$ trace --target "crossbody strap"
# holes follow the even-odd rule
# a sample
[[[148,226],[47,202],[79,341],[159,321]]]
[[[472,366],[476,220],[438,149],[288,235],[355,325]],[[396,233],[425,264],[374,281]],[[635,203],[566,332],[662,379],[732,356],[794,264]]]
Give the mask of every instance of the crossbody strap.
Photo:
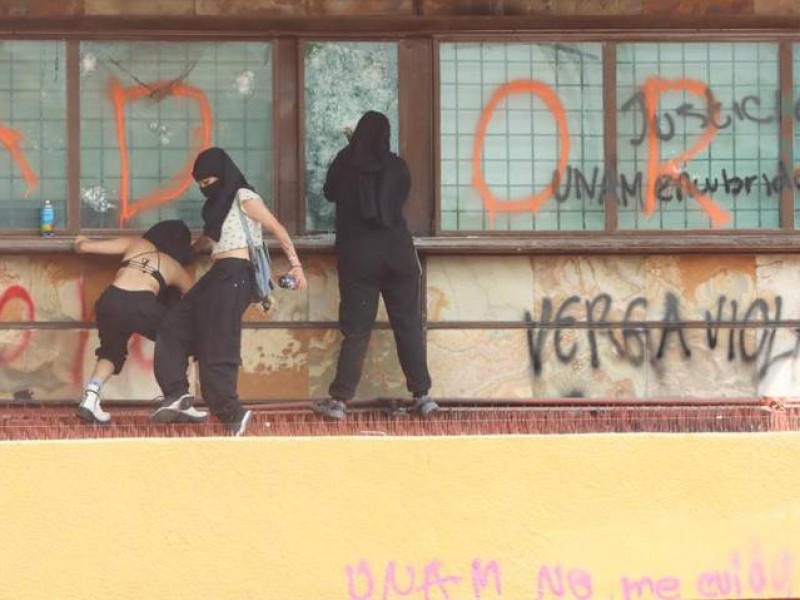
[[[246,216],[242,208],[241,203],[237,197],[235,200],[237,203],[239,216],[246,238],[249,247],[254,247],[255,245],[251,234],[249,225],[248,225]]]

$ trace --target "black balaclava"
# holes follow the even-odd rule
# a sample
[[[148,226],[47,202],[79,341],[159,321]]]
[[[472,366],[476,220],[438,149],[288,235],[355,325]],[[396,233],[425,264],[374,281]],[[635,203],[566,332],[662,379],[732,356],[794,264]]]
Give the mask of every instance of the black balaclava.
[[[241,188],[254,189],[248,183],[240,170],[224,150],[216,147],[212,147],[205,150],[198,155],[195,161],[192,174],[196,182],[211,176],[216,176],[218,181],[200,190],[207,199],[202,208],[202,216],[204,220],[204,234],[217,242],[221,234],[222,225],[233,203],[237,192]]]
[[[142,237],[151,242],[160,251],[170,256],[183,265],[190,263],[192,255],[191,248],[191,237],[190,230],[182,220],[166,220],[158,223],[147,230]]]
[[[376,111],[368,111],[361,118],[358,123],[347,148],[343,151],[345,161],[358,171],[358,200],[362,219],[388,227],[389,212],[383,204],[379,190],[380,176],[392,155],[390,148],[390,124],[386,116]]]

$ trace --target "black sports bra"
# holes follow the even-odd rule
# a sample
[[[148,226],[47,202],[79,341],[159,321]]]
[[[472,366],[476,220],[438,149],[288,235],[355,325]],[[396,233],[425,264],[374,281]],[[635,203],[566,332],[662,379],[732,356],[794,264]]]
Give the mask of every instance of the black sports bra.
[[[159,285],[159,295],[168,287],[162,275],[159,270],[160,266],[160,253],[157,251],[146,251],[121,262],[120,268],[132,268],[148,274],[155,278]],[[134,260],[148,254],[156,254],[157,260],[156,266],[151,265],[149,257],[138,261]]]

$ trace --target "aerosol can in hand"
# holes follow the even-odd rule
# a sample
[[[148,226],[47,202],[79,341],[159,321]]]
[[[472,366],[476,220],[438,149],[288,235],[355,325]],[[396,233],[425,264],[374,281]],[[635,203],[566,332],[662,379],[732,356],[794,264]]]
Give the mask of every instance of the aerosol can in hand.
[[[287,273],[281,276],[278,280],[278,284],[281,288],[294,290],[297,286],[297,282],[296,278],[292,275]]]

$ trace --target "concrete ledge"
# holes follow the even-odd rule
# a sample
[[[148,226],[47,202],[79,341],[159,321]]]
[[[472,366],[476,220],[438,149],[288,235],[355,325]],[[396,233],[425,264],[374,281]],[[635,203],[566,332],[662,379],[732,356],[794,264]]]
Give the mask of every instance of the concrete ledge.
[[[578,255],[695,254],[793,254],[800,251],[800,232],[783,233],[775,231],[753,232],[738,232],[732,231],[697,233],[668,231],[670,232],[615,232],[611,234],[597,233],[536,232],[510,235],[499,234],[463,235],[448,234],[435,237],[414,237],[415,247],[424,254]],[[7,237],[0,239],[0,254],[72,254],[72,237],[58,236],[54,238],[22,237]],[[293,237],[293,241],[298,251],[310,253],[335,253],[333,233]],[[273,240],[269,244],[271,250],[279,252],[280,246]]]

